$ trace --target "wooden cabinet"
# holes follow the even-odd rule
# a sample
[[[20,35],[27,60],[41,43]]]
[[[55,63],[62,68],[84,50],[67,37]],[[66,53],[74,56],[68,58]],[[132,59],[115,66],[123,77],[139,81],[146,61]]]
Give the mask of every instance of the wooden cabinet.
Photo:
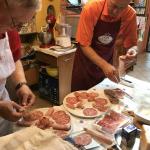
[[[75,52],[67,53],[69,54],[55,55],[47,54],[43,52],[39,51],[37,51],[36,54],[36,58],[37,60],[53,67],[57,67],[58,69],[58,80],[59,86],[58,84],[59,88],[58,87],[59,91],[59,104],[62,104],[64,98],[67,94],[71,92],[71,82],[72,72],[74,57]]]

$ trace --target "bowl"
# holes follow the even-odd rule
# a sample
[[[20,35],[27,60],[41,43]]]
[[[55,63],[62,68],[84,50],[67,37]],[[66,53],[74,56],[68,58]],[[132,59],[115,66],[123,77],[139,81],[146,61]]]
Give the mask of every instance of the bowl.
[[[47,67],[46,66],[46,71],[49,76],[56,77],[58,76],[58,69],[57,68]]]
[[[52,38],[52,34],[48,32],[40,32],[39,34],[38,32],[38,37],[40,42],[43,44],[49,44],[51,42]]]

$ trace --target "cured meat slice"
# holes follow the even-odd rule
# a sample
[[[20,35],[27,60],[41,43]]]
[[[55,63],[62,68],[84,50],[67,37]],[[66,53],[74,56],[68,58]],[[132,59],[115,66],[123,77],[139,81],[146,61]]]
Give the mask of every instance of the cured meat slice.
[[[24,113],[23,118],[25,121],[34,121],[39,119],[43,117],[43,112],[36,110],[38,111],[26,112]]]
[[[112,104],[118,104],[119,102],[119,101],[118,97],[116,97],[113,91],[114,90],[106,89],[104,91],[105,94],[109,99]]]
[[[121,122],[125,119],[124,115],[123,115],[112,110],[111,109],[110,115],[112,119],[116,121]]]
[[[70,130],[71,126],[70,124],[63,124],[65,125],[55,123],[53,124],[52,125],[53,129],[62,130],[66,131]]]
[[[99,105],[106,105],[108,103],[107,99],[101,98],[96,98],[95,101],[96,104]]]
[[[52,126],[54,122],[49,120],[47,117],[43,117],[37,121],[35,125],[39,128],[44,129],[46,129],[52,127]]]
[[[76,107],[82,109],[84,109],[84,105],[82,101],[80,102],[78,102]]]
[[[55,119],[55,122],[61,125],[64,125],[69,123],[70,121],[70,116],[66,114],[64,114],[64,115],[60,117]]]
[[[96,100],[95,98],[94,104],[93,102],[92,106],[102,112],[106,112],[108,110],[109,106],[106,106],[108,102],[107,103],[107,99],[101,98],[97,98]]]
[[[54,108],[52,107],[50,107],[45,114],[45,116],[51,117],[52,113],[54,112]]]
[[[91,92],[87,93],[88,97],[93,97],[94,98],[99,96],[99,94],[95,92]]]
[[[79,97],[80,95],[80,93],[76,91],[74,93],[75,97]]]
[[[57,120],[55,119],[60,118],[66,114],[65,111],[61,110],[57,111],[52,114],[52,119]]]
[[[75,109],[76,108],[74,104],[66,103],[66,106],[71,109]]]
[[[108,106],[101,106],[97,108],[98,110],[102,112],[106,112],[109,108]]]
[[[125,93],[125,92],[118,88],[114,89],[105,89],[104,92],[108,97],[111,103],[114,104],[118,104],[119,103],[119,99],[122,99],[124,97]]]
[[[80,100],[81,99],[88,99],[88,93],[86,92],[74,92],[74,94],[76,97],[77,98]]]
[[[122,99],[123,98],[125,94],[124,91],[120,90],[122,89],[117,88],[115,89],[113,89],[113,91],[115,95],[118,99]]]
[[[125,116],[112,110],[108,113],[110,114],[106,114],[103,119],[98,122],[97,124],[101,126],[103,128],[101,129],[110,133],[114,133],[118,128],[118,126],[119,128],[121,124],[122,126],[122,122],[123,124],[125,120],[123,119],[126,119]]]
[[[83,114],[86,116],[94,116],[98,114],[96,113],[98,113],[96,109],[92,108],[86,108],[83,110]]]
[[[79,135],[75,137],[74,136],[74,140],[75,144],[82,146],[84,146],[88,145],[92,142],[92,138],[91,135],[90,135],[86,133],[83,133]]]
[[[68,136],[68,132],[63,130],[54,130],[54,133],[58,136],[62,138],[64,138]]]
[[[67,124],[70,122],[70,116],[69,115],[64,112],[66,111],[59,110],[61,111],[57,111],[52,114],[52,119],[56,121],[55,122],[59,124],[64,124],[62,125]]]
[[[67,97],[66,100],[66,102],[73,105],[77,103],[78,103],[78,101],[76,97]]]

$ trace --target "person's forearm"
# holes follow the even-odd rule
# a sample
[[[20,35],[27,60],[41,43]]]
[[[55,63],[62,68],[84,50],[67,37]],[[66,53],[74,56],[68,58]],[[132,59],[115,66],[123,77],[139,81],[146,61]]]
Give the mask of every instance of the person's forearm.
[[[15,64],[16,68],[14,72],[13,73],[10,78],[14,86],[15,86],[19,83],[22,82],[26,82],[26,80],[23,68],[22,64],[20,60],[18,60]]]
[[[85,47],[86,46],[81,46],[81,48],[85,56],[89,59],[95,64],[102,69],[102,68],[106,66],[107,62],[100,56],[89,46]]]

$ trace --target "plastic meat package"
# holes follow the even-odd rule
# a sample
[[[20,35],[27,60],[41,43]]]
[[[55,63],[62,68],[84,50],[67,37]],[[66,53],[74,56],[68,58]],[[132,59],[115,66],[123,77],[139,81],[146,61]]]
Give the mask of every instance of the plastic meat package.
[[[120,131],[122,128],[124,126],[132,122],[132,119],[131,118],[124,115],[113,110],[110,110],[110,111],[106,113],[103,117],[95,122],[94,127],[99,131],[113,135]]]

